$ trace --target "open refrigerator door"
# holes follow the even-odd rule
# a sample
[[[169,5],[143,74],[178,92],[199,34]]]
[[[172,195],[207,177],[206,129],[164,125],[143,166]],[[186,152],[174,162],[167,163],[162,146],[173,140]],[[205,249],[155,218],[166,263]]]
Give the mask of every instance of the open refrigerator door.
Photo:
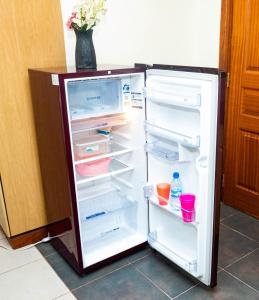
[[[218,102],[218,75],[214,74],[201,73],[156,69],[148,69],[146,77],[146,103],[147,118],[145,124],[146,140],[146,151],[148,155],[148,185],[146,197],[149,201],[149,228],[148,241],[151,246],[177,265],[208,286],[211,282],[213,238],[214,202],[217,128]],[[194,208],[186,208],[183,203],[179,205],[179,196],[173,195],[173,176],[179,179],[182,198],[190,193],[194,200]],[[159,184],[167,183],[166,189],[170,185],[170,191],[164,196],[159,189]]]

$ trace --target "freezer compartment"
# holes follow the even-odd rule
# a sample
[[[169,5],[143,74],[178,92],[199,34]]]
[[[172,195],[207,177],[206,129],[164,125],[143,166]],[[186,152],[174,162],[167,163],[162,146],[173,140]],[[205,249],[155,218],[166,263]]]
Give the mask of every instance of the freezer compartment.
[[[122,100],[120,90],[120,78],[111,78],[101,79],[84,79],[71,81],[67,82],[67,93],[69,105],[71,119],[74,120],[93,115],[114,113],[118,112],[122,112],[123,109],[122,104]]]
[[[192,109],[199,109],[201,102],[201,87],[190,83],[183,79],[180,82],[179,77],[177,80],[175,77],[157,76],[152,75],[147,77],[146,84],[146,98],[151,101],[159,103],[160,105],[173,106],[181,106]]]
[[[143,107],[143,95],[144,73],[133,73],[131,74],[126,74],[107,76],[83,78],[80,78],[65,80],[66,90],[66,94],[68,101],[69,113],[71,121],[81,120],[88,117],[115,114],[124,112],[133,107]]]
[[[190,273],[194,276],[197,276],[197,260],[198,256],[197,251],[198,248],[197,243],[197,231],[196,227],[186,223],[181,222],[178,218],[172,216],[171,212],[166,210],[162,210],[156,204],[155,206],[151,201],[149,206],[150,218],[150,230],[148,240],[151,246],[152,247],[163,254],[169,259]]]
[[[77,185],[83,184],[87,182],[96,180],[100,179],[114,175],[117,175],[126,172],[134,170],[133,166],[125,165],[127,164],[123,163],[116,159],[108,157],[109,158],[104,158],[92,161],[91,162],[81,163],[75,166],[76,172],[76,181]]]
[[[139,229],[139,219],[138,217],[139,203],[129,196],[131,188],[125,185],[119,180],[117,181],[115,177],[114,180],[106,181],[100,184],[82,187],[78,192],[79,209],[82,245],[83,249],[84,267],[89,266],[121,252],[142,243],[146,241],[146,237]]]

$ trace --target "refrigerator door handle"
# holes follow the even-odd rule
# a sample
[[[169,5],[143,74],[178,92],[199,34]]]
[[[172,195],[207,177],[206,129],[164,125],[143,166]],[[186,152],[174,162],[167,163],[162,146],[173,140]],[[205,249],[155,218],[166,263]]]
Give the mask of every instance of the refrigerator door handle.
[[[201,156],[198,156],[195,163],[196,163],[196,169],[199,171],[203,170],[207,168],[208,168],[208,157],[204,155],[199,155]]]

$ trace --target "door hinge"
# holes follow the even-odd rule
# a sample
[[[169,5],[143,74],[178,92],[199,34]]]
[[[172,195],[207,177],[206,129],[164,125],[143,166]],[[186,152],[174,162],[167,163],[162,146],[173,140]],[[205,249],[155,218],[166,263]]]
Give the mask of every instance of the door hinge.
[[[154,195],[154,189],[153,185],[149,184],[143,187],[144,195],[145,198],[148,199]]]
[[[224,188],[225,181],[225,177],[224,172],[221,177],[222,177],[221,180],[221,187]]]
[[[231,73],[227,72],[226,85],[227,89],[228,88],[230,87],[230,74]]]

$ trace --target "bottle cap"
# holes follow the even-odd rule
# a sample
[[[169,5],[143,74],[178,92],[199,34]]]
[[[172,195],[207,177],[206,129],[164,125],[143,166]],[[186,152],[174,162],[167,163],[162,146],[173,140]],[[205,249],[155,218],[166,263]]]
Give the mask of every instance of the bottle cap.
[[[174,179],[178,179],[179,177],[179,172],[173,172],[173,177]]]

